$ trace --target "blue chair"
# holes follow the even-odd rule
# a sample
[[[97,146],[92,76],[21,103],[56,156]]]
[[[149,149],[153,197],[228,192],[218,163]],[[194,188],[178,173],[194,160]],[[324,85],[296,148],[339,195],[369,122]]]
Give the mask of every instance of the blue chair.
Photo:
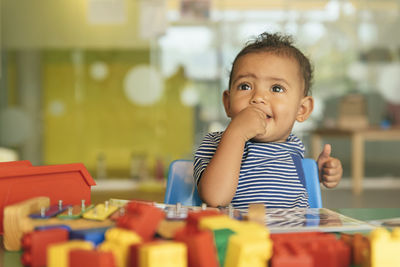
[[[179,202],[183,205],[192,206],[199,206],[202,202],[198,194],[197,187],[194,182],[193,175],[193,161],[189,160],[175,160],[170,165],[168,174],[168,178],[165,196],[164,203],[169,204],[175,204]],[[318,168],[316,162],[312,159],[306,158],[302,160],[303,170],[306,182],[306,188],[309,195],[309,204],[310,208],[322,208],[322,203],[320,186],[318,174]]]

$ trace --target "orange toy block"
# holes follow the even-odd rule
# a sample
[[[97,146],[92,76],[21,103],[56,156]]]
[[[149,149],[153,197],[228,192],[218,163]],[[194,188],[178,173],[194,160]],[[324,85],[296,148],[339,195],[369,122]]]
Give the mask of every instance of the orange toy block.
[[[32,198],[42,196],[50,197],[50,205],[57,205],[59,200],[62,200],[64,204],[76,205],[80,205],[83,199],[89,206],[90,202],[90,196],[91,186],[96,184],[84,165],[80,163],[42,166],[32,166],[29,161],[18,161],[14,162],[8,162],[0,164],[0,233],[3,233],[3,209],[7,206]]]

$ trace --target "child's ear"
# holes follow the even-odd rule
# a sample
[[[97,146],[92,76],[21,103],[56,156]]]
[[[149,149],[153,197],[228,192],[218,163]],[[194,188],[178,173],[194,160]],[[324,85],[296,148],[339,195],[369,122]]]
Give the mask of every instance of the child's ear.
[[[223,93],[223,102],[225,111],[227,116],[230,117],[231,117],[230,112],[230,94],[229,90],[225,90]]]
[[[298,122],[302,122],[306,120],[309,117],[313,110],[314,106],[314,99],[310,96],[305,96],[301,101],[296,118],[296,119]]]

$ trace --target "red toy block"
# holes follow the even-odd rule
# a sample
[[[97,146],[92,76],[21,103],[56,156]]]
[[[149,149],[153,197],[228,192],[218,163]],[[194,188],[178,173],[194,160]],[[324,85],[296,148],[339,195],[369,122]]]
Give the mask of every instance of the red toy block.
[[[341,241],[342,240],[351,247],[351,253],[352,263],[353,265],[364,266],[369,266],[370,264],[370,243],[369,238],[359,233],[353,234],[346,234],[342,233],[340,237]]]
[[[30,161],[17,161],[15,162],[8,162],[0,164],[0,233],[3,233],[3,211],[5,207],[28,199],[40,196],[45,196],[50,198],[50,205],[57,205],[59,200],[62,200],[64,204],[81,205],[81,200],[85,200],[86,204],[90,205],[90,194],[91,186],[96,184],[83,164],[79,163],[58,165],[38,166],[31,166]]]
[[[190,227],[185,227],[179,230],[175,233],[174,240],[179,241],[185,243],[188,249],[188,267],[218,267],[219,265],[217,254],[217,250],[215,246],[213,233],[207,230],[203,230],[193,231],[193,226],[188,226]]]
[[[186,220],[187,224],[187,226],[197,229],[198,227],[199,222],[202,218],[210,216],[217,216],[222,215],[222,213],[218,211],[212,210],[202,210],[200,211],[190,211]]]
[[[297,244],[282,243],[274,244],[274,249],[273,256],[270,261],[271,267],[314,267],[312,256],[303,248]]]
[[[117,267],[116,261],[112,252],[99,251],[93,250],[74,249],[69,252],[69,267],[83,267],[81,266],[90,267]]]
[[[313,266],[336,267],[349,266],[351,261],[350,247],[346,243],[341,240],[338,240],[335,235],[326,233],[316,232],[310,233],[299,233],[277,234],[272,234],[271,238],[274,243],[274,253],[271,262],[275,262],[274,257],[285,253],[293,257],[295,253],[291,250],[287,248],[285,252],[278,251],[281,249],[285,250],[285,248],[296,246],[300,247],[306,251],[308,255],[312,257]],[[286,244],[290,244],[290,246],[286,246]]]
[[[55,228],[51,229],[31,232],[23,236],[22,241],[22,246],[25,252],[22,254],[21,261],[24,266],[41,267],[46,265],[47,251],[47,247],[52,244],[64,242],[68,241],[69,235],[68,230],[64,228]]]
[[[116,222],[117,226],[122,228],[129,229],[135,232],[139,235],[146,241],[151,240],[154,236],[157,230],[159,223],[165,218],[165,213],[160,209],[152,205],[139,202],[129,202],[124,209],[126,210],[125,215],[118,218]]]

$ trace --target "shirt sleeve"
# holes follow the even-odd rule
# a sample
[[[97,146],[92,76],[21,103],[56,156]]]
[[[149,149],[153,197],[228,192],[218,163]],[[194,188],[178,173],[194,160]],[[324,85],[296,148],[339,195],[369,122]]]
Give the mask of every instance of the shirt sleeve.
[[[215,133],[210,133],[205,136],[202,142],[199,147],[195,153],[194,158],[194,170],[193,174],[196,184],[198,184],[204,171],[215,153],[216,150],[220,141],[222,134],[222,132],[213,132]]]

